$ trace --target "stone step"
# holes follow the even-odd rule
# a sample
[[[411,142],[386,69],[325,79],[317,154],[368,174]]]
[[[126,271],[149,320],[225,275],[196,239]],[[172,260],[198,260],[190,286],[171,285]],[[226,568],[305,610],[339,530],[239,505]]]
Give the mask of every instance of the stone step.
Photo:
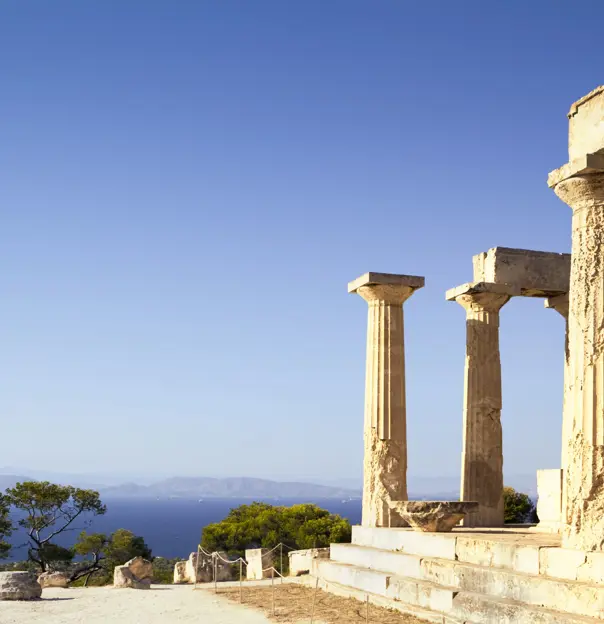
[[[401,552],[412,555],[462,561],[479,565],[509,569],[530,574],[539,574],[540,564],[540,551],[545,548],[559,549],[560,537],[553,535],[526,532],[522,533],[502,530],[467,531],[455,530],[450,533],[424,533],[402,528],[380,528],[352,526],[352,543],[356,545]]]
[[[410,605],[443,613],[451,612],[453,604],[453,599],[458,590],[426,581],[388,574],[383,572],[328,560],[315,560],[313,568],[316,575],[328,582],[332,582],[402,602]]]
[[[406,579],[429,583],[449,589],[508,599],[534,606],[585,616],[604,618],[604,585],[549,577],[544,575],[532,575],[503,568],[487,567],[469,563],[431,557],[423,557],[385,550],[359,546],[355,544],[331,544],[331,561],[377,574],[392,575],[391,579],[402,577]]]
[[[313,575],[320,577],[320,586],[332,593],[346,597],[352,597],[362,601],[368,597],[371,603],[413,615],[423,620],[437,624],[594,624],[594,618],[566,613],[542,607],[528,605],[509,599],[483,595],[465,591],[457,591],[452,588],[439,587],[432,583],[405,579],[402,588],[400,578],[373,570],[364,569],[349,565],[316,559],[313,563]],[[379,593],[372,592],[367,588],[378,589]]]

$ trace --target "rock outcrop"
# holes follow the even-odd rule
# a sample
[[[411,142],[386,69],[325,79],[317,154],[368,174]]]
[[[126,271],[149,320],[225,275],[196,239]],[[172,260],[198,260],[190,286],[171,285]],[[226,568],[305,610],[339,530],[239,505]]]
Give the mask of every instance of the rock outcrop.
[[[51,587],[68,588],[69,584],[69,575],[62,572],[44,572],[38,576],[38,582],[42,588]]]
[[[42,587],[38,582],[34,574],[26,571],[18,571],[14,572],[0,572],[0,600],[31,600],[40,598],[42,591]]]
[[[114,587],[120,588],[149,589],[153,578],[153,568],[151,562],[140,557],[135,557],[122,566],[116,566],[114,569]]]
[[[180,584],[189,583],[190,581],[187,574],[187,561],[180,561],[175,564],[174,573],[173,584]]]

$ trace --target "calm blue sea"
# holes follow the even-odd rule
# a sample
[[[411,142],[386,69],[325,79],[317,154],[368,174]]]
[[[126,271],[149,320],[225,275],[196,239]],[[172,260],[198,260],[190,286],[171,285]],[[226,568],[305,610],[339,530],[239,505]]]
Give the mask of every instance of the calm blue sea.
[[[230,509],[244,503],[249,504],[251,500],[221,499],[210,499],[202,501],[177,499],[169,500],[141,499],[103,499],[109,511],[103,516],[96,517],[90,526],[78,525],[75,530],[64,535],[58,543],[68,547],[74,542],[80,530],[85,529],[89,532],[109,533],[119,528],[125,528],[143,537],[155,556],[185,558],[197,548],[203,527],[208,524],[219,521],[227,515]],[[311,502],[346,518],[353,524],[359,524],[361,517],[361,500],[344,501],[329,499],[304,500],[296,499],[265,500],[270,504],[287,506],[304,502]],[[27,555],[26,549],[14,548],[11,554],[11,560],[25,559]],[[24,542],[24,535],[20,533],[13,536],[12,541],[16,547]]]

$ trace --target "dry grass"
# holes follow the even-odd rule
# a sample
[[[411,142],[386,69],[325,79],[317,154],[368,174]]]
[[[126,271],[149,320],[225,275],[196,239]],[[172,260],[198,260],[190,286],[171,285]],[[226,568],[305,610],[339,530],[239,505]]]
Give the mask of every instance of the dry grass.
[[[277,622],[288,623],[310,622],[314,589],[307,586],[295,584],[276,584],[275,585],[275,612],[273,616],[272,587],[243,587],[243,604],[261,610],[271,619]],[[366,604],[352,598],[342,598],[318,589],[316,597],[314,620],[314,624],[366,623]],[[374,624],[422,624],[422,621],[412,616],[369,604],[369,623]],[[240,602],[240,588],[224,588],[218,592],[230,600]]]

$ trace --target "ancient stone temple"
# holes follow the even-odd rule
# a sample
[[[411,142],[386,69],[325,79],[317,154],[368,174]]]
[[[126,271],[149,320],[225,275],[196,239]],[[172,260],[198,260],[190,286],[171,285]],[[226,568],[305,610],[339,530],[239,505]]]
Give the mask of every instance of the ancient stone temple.
[[[415,291],[424,286],[424,277],[369,272],[349,284],[348,291],[360,295],[368,304],[367,349],[364,430],[364,481],[362,525],[353,527],[351,544],[332,544],[329,558],[313,559],[312,572],[326,590],[391,607],[427,621],[443,624],[513,623],[546,624],[595,622],[604,619],[604,86],[575,102],[569,113],[569,162],[548,176],[549,187],[573,210],[571,254],[496,247],[474,256],[472,280],[446,292],[446,299],[458,303],[465,313],[466,341],[462,422],[463,442],[459,501],[407,501],[407,419],[405,393],[404,304]],[[513,305],[514,297],[537,297],[560,315],[566,346],[559,356],[564,367],[564,399],[562,409],[562,451],[560,468],[537,471],[539,525],[503,526],[503,456],[501,412],[506,400],[502,393],[499,336],[505,329],[505,306]]]

